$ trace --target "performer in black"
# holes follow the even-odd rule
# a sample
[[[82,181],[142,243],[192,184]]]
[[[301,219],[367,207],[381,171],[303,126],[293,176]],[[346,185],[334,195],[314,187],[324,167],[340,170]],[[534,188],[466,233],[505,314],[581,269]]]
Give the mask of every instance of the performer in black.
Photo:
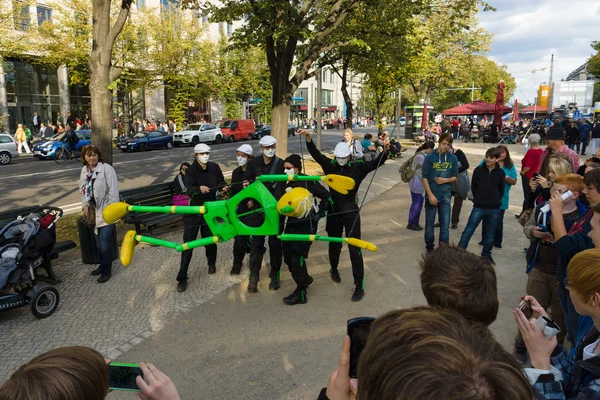
[[[287,183],[286,191],[296,187],[301,187],[307,189],[314,197],[314,201],[309,204],[304,205],[304,211],[305,215],[301,218],[287,217],[284,233],[289,234],[316,234],[319,219],[326,215],[329,204],[330,194],[328,190],[318,182],[303,182],[293,181]],[[308,241],[282,241],[284,261],[288,266],[297,287],[293,293],[282,299],[287,305],[303,304],[307,302],[307,298],[306,291],[309,285],[313,282],[313,278],[308,274],[306,262],[312,242]],[[296,154],[292,154],[286,158],[284,165],[285,173],[291,175],[306,175],[302,173],[302,161],[300,156]]]
[[[248,162],[253,156],[253,148],[248,144],[244,144],[237,149],[237,157],[238,167],[233,170],[230,189],[230,195],[233,196],[240,192],[248,185],[248,181],[244,181],[244,175],[248,166]],[[252,237],[239,235],[234,238],[233,255],[233,264],[230,275],[239,275],[241,271],[243,260],[246,253],[250,253]],[[249,212],[250,210],[246,202],[241,202],[236,209],[238,215]],[[242,222],[248,225],[252,219],[249,216],[239,218]]]
[[[361,238],[361,227],[359,211],[356,195],[360,184],[369,173],[385,163],[390,146],[386,140],[384,151],[373,160],[365,163],[361,160],[350,161],[350,150],[345,143],[340,143],[335,147],[333,160],[323,155],[312,142],[309,131],[298,130],[298,134],[305,136],[307,147],[312,157],[322,168],[325,174],[336,174],[351,177],[355,182],[355,188],[344,195],[335,191],[331,191],[332,207],[327,218],[326,230],[328,235],[334,237],[340,237],[345,229],[346,237]],[[361,250],[354,246],[348,245],[353,273],[355,288],[351,300],[355,302],[362,300],[364,293],[364,265]],[[341,282],[338,267],[342,244],[329,242],[329,250],[330,272],[333,281],[337,283]]]

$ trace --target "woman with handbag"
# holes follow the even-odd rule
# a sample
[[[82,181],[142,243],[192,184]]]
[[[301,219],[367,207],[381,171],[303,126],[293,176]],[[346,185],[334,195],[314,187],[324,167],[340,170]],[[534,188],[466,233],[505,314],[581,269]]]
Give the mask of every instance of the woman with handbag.
[[[185,178],[186,172],[190,165],[188,162],[185,162],[180,165],[179,174],[175,177],[174,181],[174,185],[173,206],[185,206],[189,205],[189,196],[185,193],[187,193],[187,189],[185,183]]]
[[[83,167],[81,171],[79,185],[82,203],[83,219],[88,226],[94,226],[100,262],[100,266],[90,273],[95,276],[100,275],[97,282],[105,284],[111,277],[111,267],[112,267],[115,231],[115,225],[106,223],[103,218],[102,213],[106,206],[120,201],[117,176],[115,170],[111,165],[103,163],[102,153],[95,145],[87,145],[82,152]]]

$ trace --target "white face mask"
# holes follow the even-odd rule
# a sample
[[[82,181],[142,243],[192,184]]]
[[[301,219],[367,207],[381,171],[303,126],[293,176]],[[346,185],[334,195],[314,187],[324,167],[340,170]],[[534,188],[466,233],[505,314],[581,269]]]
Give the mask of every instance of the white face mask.
[[[242,156],[237,156],[238,165],[241,166],[245,166],[247,163],[247,158]]]
[[[198,155],[197,158],[198,162],[205,164],[209,161],[209,155]]]
[[[284,169],[284,173],[288,175],[295,175],[295,172],[293,168],[291,169]]]
[[[346,165],[348,163],[349,159],[348,157],[340,158],[341,157],[336,157],[336,160],[339,165],[342,166]]]
[[[271,158],[275,156],[276,150],[274,149],[264,149],[263,151],[263,155],[269,158]]]

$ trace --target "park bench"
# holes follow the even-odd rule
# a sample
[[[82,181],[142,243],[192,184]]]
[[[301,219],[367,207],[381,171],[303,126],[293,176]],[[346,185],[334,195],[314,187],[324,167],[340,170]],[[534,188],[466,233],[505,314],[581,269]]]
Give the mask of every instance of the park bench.
[[[52,260],[57,259],[60,253],[67,251],[76,247],[75,242],[68,240],[66,241],[56,242],[49,254],[44,257],[43,261],[36,269],[36,278],[45,281],[55,284],[60,282],[60,279],[54,273],[52,265]],[[41,205],[36,205],[15,209],[0,213],[0,230],[19,216],[25,216],[40,211]],[[47,276],[37,276],[37,268],[41,268],[45,270]]]
[[[130,205],[155,206],[159,206],[172,205],[172,197],[174,193],[174,186],[172,182],[165,182],[142,187],[120,191],[120,195],[123,201]],[[182,221],[182,216],[175,214],[139,213],[128,213],[123,219],[124,223],[135,225],[137,234],[142,234],[145,229],[151,236],[152,230],[160,226],[170,225]]]

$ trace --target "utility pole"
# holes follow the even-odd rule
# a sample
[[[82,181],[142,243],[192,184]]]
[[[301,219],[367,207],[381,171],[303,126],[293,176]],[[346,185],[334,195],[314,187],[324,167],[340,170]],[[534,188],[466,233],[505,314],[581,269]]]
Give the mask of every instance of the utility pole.
[[[538,98],[538,94],[539,90],[536,90],[536,94],[534,106],[534,112],[533,119],[532,121],[536,119],[537,110]],[[531,71],[530,71],[533,75],[533,84],[535,90],[535,76],[536,72],[541,71],[543,71],[547,69],[547,67],[546,67],[539,69],[535,69]]]
[[[317,110],[316,114],[317,126],[317,148],[321,151],[321,125],[322,103],[322,69],[319,69],[318,75],[317,90]]]
[[[402,90],[400,87],[398,90],[398,98],[397,109],[398,111],[396,117],[396,131],[398,134],[398,139],[400,139],[400,120],[401,106],[401,102]]]

